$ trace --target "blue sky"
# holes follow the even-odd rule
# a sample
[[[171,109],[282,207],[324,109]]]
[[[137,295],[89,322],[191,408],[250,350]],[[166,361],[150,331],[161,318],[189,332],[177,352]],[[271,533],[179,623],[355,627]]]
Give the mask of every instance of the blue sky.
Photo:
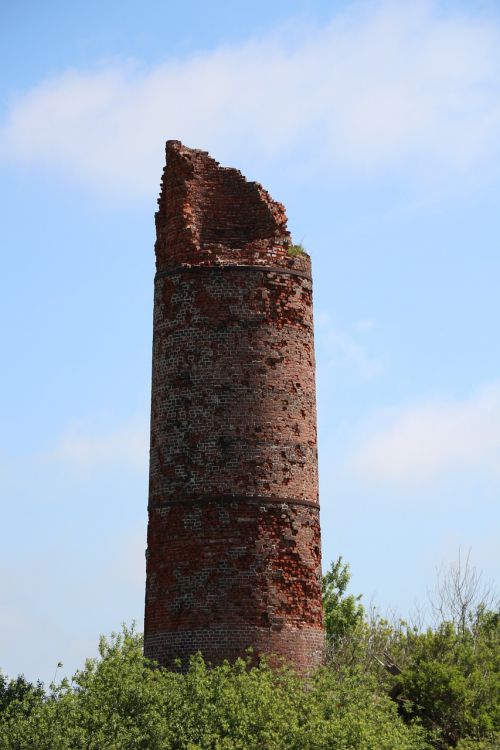
[[[0,493],[2,500],[0,563],[0,664],[5,672],[50,680],[59,660],[69,674],[95,649],[98,637],[135,618],[142,626],[146,519],[154,222],[166,138],[176,138],[259,181],[287,207],[290,229],[311,253],[314,271],[323,552],[325,565],[341,553],[351,564],[353,590],[405,616],[434,582],[436,567],[451,562],[465,548],[486,579],[498,576],[498,496],[500,488],[500,358],[498,345],[500,254],[500,16],[496,2],[272,2],[154,2],[18,3],[6,1],[0,11],[0,196],[2,208]]]

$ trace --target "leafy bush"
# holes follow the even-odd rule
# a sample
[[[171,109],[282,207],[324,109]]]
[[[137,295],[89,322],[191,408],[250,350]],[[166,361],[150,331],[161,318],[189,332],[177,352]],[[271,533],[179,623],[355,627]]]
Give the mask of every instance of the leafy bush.
[[[458,745],[461,750],[497,748],[500,744],[500,615],[486,607],[483,596],[474,601],[470,594],[479,578],[473,569],[451,567],[450,580],[441,579],[440,585],[447,595],[447,611],[460,614],[447,621],[441,621],[433,628],[410,627],[402,620],[390,622],[372,611],[367,613],[360,603],[360,597],[348,596],[349,570],[340,557],[323,578],[323,597],[328,648],[327,663],[333,671],[358,668],[373,676],[380,694],[390,695],[397,705],[400,716],[410,725],[417,720],[427,730],[434,746],[440,750]]]
[[[324,668],[306,682],[287,669],[272,670],[264,663],[255,667],[242,660],[210,669],[199,655],[192,658],[188,673],[184,675],[152,666],[142,657],[142,639],[130,629],[122,633],[100,641],[100,658],[88,662],[70,683],[66,680],[52,686],[48,694],[31,699],[28,712],[25,695],[10,702],[0,716],[0,749],[5,750],[137,750],[363,750],[423,750],[428,747],[422,730],[415,726],[407,726],[397,715],[396,706],[388,697],[377,694],[375,680],[358,669],[338,675]]]
[[[0,673],[0,713],[6,709],[13,701],[24,702],[26,709],[29,710],[29,705],[38,698],[44,695],[43,685],[40,681],[35,685],[29,682],[21,675],[14,679],[8,680],[5,675]]]
[[[9,681],[0,674],[0,750],[286,750],[446,750],[498,750],[500,729],[499,666],[500,654],[500,616],[481,599],[473,599],[476,578],[460,567],[449,587],[444,586],[446,611],[460,614],[429,628],[410,627],[401,620],[391,622],[364,608],[359,597],[348,593],[349,567],[340,556],[323,578],[323,599],[328,649],[326,665],[306,680],[287,668],[272,670],[264,661],[255,667],[249,659],[210,668],[199,654],[193,657],[186,675],[152,665],[142,656],[142,639],[133,628],[100,640],[98,658],[89,660],[70,682],[65,678],[46,692],[40,683],[33,685],[21,677]],[[458,591],[456,602],[448,592]]]
[[[500,656],[500,625],[499,616],[487,611],[478,614],[474,627],[460,628],[449,622],[443,623],[435,630],[430,629],[422,633],[408,633],[408,660],[398,679],[402,715],[410,719],[418,717],[426,728],[438,730],[441,738],[438,747],[455,746],[460,739],[467,737],[487,741],[498,735],[500,728],[500,689],[499,678]]]
[[[364,609],[360,602],[362,596],[347,595],[346,591],[350,581],[350,574],[349,565],[340,557],[332,563],[330,569],[323,577],[322,587],[323,599],[324,626],[328,645],[337,649],[346,637],[353,634],[364,618]]]

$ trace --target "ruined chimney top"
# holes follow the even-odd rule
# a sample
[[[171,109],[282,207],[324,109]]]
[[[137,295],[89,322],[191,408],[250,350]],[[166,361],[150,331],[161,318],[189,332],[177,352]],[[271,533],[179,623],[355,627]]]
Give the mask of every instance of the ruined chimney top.
[[[166,145],[166,164],[163,175],[158,211],[156,215],[157,241],[155,246],[158,269],[180,264],[218,264],[226,262],[256,262],[268,265],[278,259],[280,265],[295,266],[299,262],[287,253],[291,240],[284,206],[271,198],[268,192],[257,182],[248,181],[237,169],[222,166],[205,151],[187,147],[178,140],[167,140]]]

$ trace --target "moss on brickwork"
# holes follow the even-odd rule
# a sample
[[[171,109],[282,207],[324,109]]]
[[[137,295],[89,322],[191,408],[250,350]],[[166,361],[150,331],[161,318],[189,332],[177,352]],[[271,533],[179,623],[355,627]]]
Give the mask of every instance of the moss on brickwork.
[[[301,242],[297,244],[293,244],[287,247],[287,251],[288,255],[294,257],[304,255],[308,255],[308,254]]]

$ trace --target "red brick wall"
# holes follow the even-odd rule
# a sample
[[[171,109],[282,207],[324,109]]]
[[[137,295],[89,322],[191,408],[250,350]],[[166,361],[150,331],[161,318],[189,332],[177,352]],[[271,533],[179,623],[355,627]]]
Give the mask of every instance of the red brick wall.
[[[290,256],[285,210],[259,184],[248,182],[237,170],[222,168],[206,154],[170,140],[156,219],[157,229],[153,353],[149,514],[145,627],[145,654],[167,665],[200,649],[214,663],[243,654],[249,645],[259,653],[279,653],[303,671],[321,661],[323,645],[320,574],[320,538],[317,474],[316,421],[311,277],[309,256]]]

